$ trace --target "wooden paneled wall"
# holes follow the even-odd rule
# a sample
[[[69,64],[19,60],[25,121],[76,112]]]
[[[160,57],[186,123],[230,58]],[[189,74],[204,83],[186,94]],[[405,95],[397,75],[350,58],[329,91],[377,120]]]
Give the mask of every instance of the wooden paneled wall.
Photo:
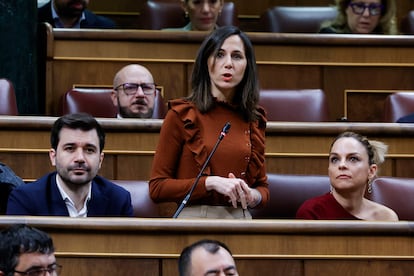
[[[267,169],[268,173],[291,174],[327,174],[329,147],[334,137],[344,131],[349,130],[361,133],[372,139],[383,141],[389,145],[389,152],[386,159],[379,172],[383,176],[414,177],[414,173],[412,169],[414,165],[414,142],[412,138],[414,134],[414,125],[358,123],[283,123],[269,122],[267,126],[265,151]],[[158,140],[162,120],[110,119],[97,118],[105,129],[106,135],[105,158],[99,174],[110,179],[141,180],[149,179],[152,162]],[[49,140],[51,127],[56,118],[52,117],[8,116],[0,116],[0,161],[10,166],[17,174],[26,180],[34,180],[55,169],[50,165],[48,154],[50,146]]]
[[[330,111],[331,121],[335,121],[345,116],[351,121],[368,122],[381,122],[383,117],[384,100],[388,94],[397,91],[414,90],[414,36],[341,35],[254,33],[248,33],[255,47],[260,86],[265,89],[295,89],[320,88],[324,90],[327,96]],[[139,63],[148,67],[154,76],[156,83],[164,87],[166,100],[188,95],[193,62],[200,44],[205,37],[204,33],[150,31],[136,30],[75,30],[46,28],[46,39],[41,47],[47,51],[44,66],[45,80],[39,79],[45,83],[46,115],[58,115],[60,98],[73,84],[92,85],[110,85],[117,70],[128,63]]]
[[[129,275],[170,276],[177,275],[177,260],[182,249],[193,242],[205,238],[216,239],[225,243],[232,251],[240,275],[279,275],[296,276],[329,275],[343,276],[348,275],[384,275],[403,276],[411,274],[414,263],[414,240],[412,236],[413,223],[405,221],[389,223],[379,222],[335,221],[267,220],[240,221],[232,220],[197,220],[105,218],[67,218],[45,217],[10,217],[2,216],[0,220],[0,230],[12,224],[26,223],[43,230],[50,234],[55,243],[57,260],[63,267],[62,276],[83,275],[93,276],[98,275]]]
[[[259,16],[269,8],[276,6],[325,6],[334,4],[334,0],[265,0],[255,1],[253,6],[250,1],[242,0],[232,0],[235,4],[238,11],[241,28],[246,31],[260,31]],[[142,5],[147,0],[119,0],[115,1],[103,0],[97,1],[95,0],[90,2],[90,9],[95,12],[112,18],[119,24],[121,28],[137,28],[141,27],[137,23],[137,19],[140,14]],[[409,11],[414,9],[414,0],[395,0],[397,7],[397,16],[398,20],[407,15]],[[178,2],[181,0],[162,0],[165,1]]]

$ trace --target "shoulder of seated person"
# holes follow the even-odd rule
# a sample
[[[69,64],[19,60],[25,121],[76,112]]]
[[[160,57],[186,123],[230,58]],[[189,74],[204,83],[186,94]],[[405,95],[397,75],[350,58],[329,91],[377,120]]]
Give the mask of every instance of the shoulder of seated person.
[[[336,34],[337,32],[334,28],[330,27],[323,27],[325,28],[321,28],[319,31],[319,33],[325,33],[325,34],[327,33]]]

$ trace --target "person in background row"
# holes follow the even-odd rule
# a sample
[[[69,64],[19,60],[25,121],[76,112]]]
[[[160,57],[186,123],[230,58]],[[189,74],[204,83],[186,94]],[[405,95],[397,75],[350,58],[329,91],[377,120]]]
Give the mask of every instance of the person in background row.
[[[387,147],[384,143],[377,141],[369,140],[365,137],[359,134],[351,132],[344,132],[338,136],[332,143],[329,156],[329,163],[328,172],[331,184],[331,192],[321,196],[310,199],[304,202],[297,212],[296,217],[300,219],[353,219],[379,221],[398,221],[398,216],[392,209],[367,199],[364,196],[367,191],[370,192],[371,188],[370,184],[377,174],[378,167],[384,160]]]
[[[90,0],[51,0],[50,2],[38,8],[38,23],[47,22],[55,28],[99,28],[108,29],[117,28],[114,22],[108,18],[97,15],[87,9]]]
[[[52,239],[49,235],[42,231],[33,227],[19,224],[20,225],[14,225],[0,232],[0,276],[25,275],[33,276],[46,275],[46,271],[50,275],[59,275],[62,268],[62,266],[56,263],[54,252],[55,251]]]
[[[235,262],[232,256],[230,249],[223,243],[219,241],[205,239],[194,243],[183,249],[180,255],[178,263],[179,276],[195,276],[218,275],[232,275],[237,276],[238,274]]]
[[[149,70],[143,66],[136,64],[130,64],[120,69],[116,74],[113,81],[113,90],[111,95],[112,97],[113,103],[118,109],[118,118],[152,118],[154,110],[155,98],[157,92],[153,77]]]
[[[189,23],[185,26],[181,28],[170,28],[165,30],[178,31],[180,30],[185,31],[212,31],[217,28],[217,20],[223,8],[224,0],[182,0],[182,6],[185,12],[185,16],[189,18]]]
[[[157,202],[173,202],[180,203],[189,191],[212,150],[226,121],[231,123],[231,130],[221,142],[201,176],[187,207],[183,210],[178,218],[225,218],[252,219],[248,208],[262,207],[269,201],[269,194],[264,157],[266,118],[263,108],[258,106],[259,93],[256,63],[253,46],[245,33],[233,26],[225,26],[215,30],[204,40],[198,52],[193,69],[191,82],[192,94],[186,98],[169,101],[169,109],[162,125],[158,144],[153,162],[149,186],[151,198]]]
[[[56,120],[51,131],[51,147],[49,154],[51,163],[57,170],[44,176],[33,183],[22,185],[12,190],[9,197],[6,214],[11,215],[33,215],[56,216],[85,217],[110,216],[133,216],[130,193],[123,188],[97,175],[102,163],[104,156],[103,150],[105,142],[105,133],[95,118],[88,114],[75,113],[65,115]]]
[[[395,0],[336,0],[336,4],[338,11],[338,15],[336,19],[332,21],[323,23],[320,30],[320,33],[354,34],[384,34],[391,35],[398,34],[396,19],[396,7]]]

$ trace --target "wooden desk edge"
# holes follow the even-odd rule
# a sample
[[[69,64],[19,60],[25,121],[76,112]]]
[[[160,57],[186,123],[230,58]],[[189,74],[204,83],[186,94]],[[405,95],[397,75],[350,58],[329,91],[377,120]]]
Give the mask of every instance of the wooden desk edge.
[[[28,224],[45,230],[49,229],[72,230],[75,228],[79,231],[97,231],[95,230],[118,232],[132,231],[166,233],[178,232],[183,233],[189,232],[194,233],[219,233],[228,232],[235,233],[290,234],[300,235],[304,234],[343,235],[368,234],[371,235],[413,235],[414,222],[407,221],[393,222],[370,222],[333,220],[331,221],[297,220],[254,220],[246,221],[232,220],[174,219],[156,218],[152,219],[144,218],[120,218],[116,217],[94,218],[79,218],[36,216],[0,216],[0,229],[15,224]]]
[[[390,135],[405,135],[409,136],[414,134],[414,124],[382,123],[373,123],[333,122],[279,122],[267,121],[266,133],[273,135],[278,134],[306,134],[310,135],[317,134],[331,135],[335,136],[341,132],[346,131],[352,131],[364,133],[364,134],[385,136]],[[106,118],[96,118],[106,131],[137,132],[135,131],[150,132],[159,132],[163,122],[163,119],[128,119]],[[6,130],[11,129],[21,129],[50,130],[53,124],[58,117],[46,116],[3,116],[0,116],[0,129]]]

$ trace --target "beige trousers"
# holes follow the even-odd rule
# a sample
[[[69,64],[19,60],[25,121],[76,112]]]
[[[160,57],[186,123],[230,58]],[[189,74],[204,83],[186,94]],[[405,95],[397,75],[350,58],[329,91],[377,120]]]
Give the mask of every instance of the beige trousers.
[[[220,219],[252,219],[251,213],[247,210],[243,210],[241,207],[235,208],[228,206],[221,206],[199,205],[189,206],[184,208],[178,217],[178,218],[182,219],[182,218],[186,219],[197,218]]]

